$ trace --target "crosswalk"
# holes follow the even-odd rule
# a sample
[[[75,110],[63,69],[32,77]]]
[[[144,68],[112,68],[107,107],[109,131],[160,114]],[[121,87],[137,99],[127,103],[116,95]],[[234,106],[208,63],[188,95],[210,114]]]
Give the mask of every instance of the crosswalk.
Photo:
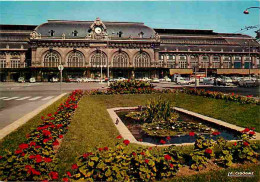
[[[32,101],[40,100],[44,101],[52,99],[54,96],[45,96],[47,97],[41,96],[26,96],[18,97],[20,96],[16,96],[14,97],[0,97],[0,100],[7,101],[13,101],[11,100],[21,101],[25,100]]]

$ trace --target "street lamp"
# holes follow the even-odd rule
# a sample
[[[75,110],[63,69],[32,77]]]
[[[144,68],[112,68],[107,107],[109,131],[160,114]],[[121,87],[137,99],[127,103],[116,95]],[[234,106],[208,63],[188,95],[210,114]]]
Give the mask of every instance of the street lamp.
[[[246,9],[243,13],[245,14],[249,14],[249,11],[248,10],[253,8],[260,9],[260,7],[250,7]]]

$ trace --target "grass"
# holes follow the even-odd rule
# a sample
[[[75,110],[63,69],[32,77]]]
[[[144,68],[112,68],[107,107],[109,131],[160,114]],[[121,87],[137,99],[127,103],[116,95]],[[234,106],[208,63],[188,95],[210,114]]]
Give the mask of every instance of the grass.
[[[86,152],[94,150],[95,148],[108,146],[109,147],[113,147],[117,141],[116,136],[119,134],[115,126],[111,123],[112,121],[106,109],[108,108],[132,106],[145,105],[148,99],[156,98],[160,95],[165,98],[173,102],[174,106],[181,107],[196,112],[216,118],[245,127],[249,126],[253,126],[260,130],[256,123],[259,122],[258,114],[259,106],[246,104],[244,105],[233,102],[227,102],[222,100],[218,100],[183,94],[148,94],[146,95],[107,95],[85,96],[82,99],[79,103],[79,107],[76,112],[69,127],[69,131],[65,136],[63,140],[57,156],[59,161],[57,166],[59,174],[63,174],[67,171],[71,170],[71,165],[75,163],[78,157]],[[193,146],[187,147],[179,147],[179,150],[185,153],[189,153],[193,148]],[[139,146],[131,144],[133,145],[129,146],[133,149]],[[246,118],[250,116],[250,119]]]
[[[5,137],[1,140],[0,141],[0,146],[1,150],[0,151],[0,155],[2,155],[6,153],[5,149],[6,150],[12,151],[12,152],[18,148],[18,145],[26,141],[27,140],[26,135],[36,128],[36,127],[42,123],[41,116],[45,116],[49,113],[54,113],[57,109],[61,102],[62,103],[66,101],[67,95],[66,95],[64,96],[42,111],[37,115],[31,119],[23,125]]]

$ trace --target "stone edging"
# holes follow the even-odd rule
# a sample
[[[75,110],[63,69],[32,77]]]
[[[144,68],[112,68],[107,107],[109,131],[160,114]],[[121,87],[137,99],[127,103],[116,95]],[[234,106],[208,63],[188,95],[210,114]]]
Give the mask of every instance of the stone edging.
[[[115,108],[107,109],[107,110],[115,126],[118,130],[120,134],[124,139],[128,139],[131,143],[133,143],[145,146],[150,146],[154,147],[155,146],[162,147],[174,145],[179,146],[183,146],[194,145],[194,141],[193,143],[173,144],[161,145],[152,144],[150,143],[137,141],[135,138],[122,121],[118,116],[116,113],[116,111],[125,110],[133,110],[138,108],[136,107],[117,107],[119,108]],[[235,125],[219,120],[209,117],[193,112],[180,108],[174,107],[174,110],[202,119],[215,124],[220,125],[227,128],[240,132],[246,128],[239,127]],[[260,140],[260,133],[256,132],[256,139],[253,140]],[[234,142],[239,140],[229,140],[229,142]],[[116,120],[118,119],[119,120],[118,124],[116,124]]]
[[[32,118],[38,114],[43,110],[61,98],[68,93],[63,93],[48,102],[45,104],[39,107],[33,111],[25,115],[19,119],[15,121],[7,126],[0,130],[0,140],[2,139],[9,134],[14,131],[18,128],[24,124]]]

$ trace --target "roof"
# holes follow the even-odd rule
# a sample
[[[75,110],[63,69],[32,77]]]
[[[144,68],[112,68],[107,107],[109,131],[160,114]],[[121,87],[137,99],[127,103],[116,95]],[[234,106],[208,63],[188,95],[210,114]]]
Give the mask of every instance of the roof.
[[[50,36],[50,31],[53,30],[55,31],[54,34],[55,37],[61,37],[63,33],[65,34],[66,38],[70,38],[71,37],[75,38],[72,33],[76,30],[78,32],[78,36],[76,37],[86,37],[90,30],[90,26],[95,22],[93,21],[77,21],[57,20],[50,20],[46,23],[44,23],[40,25],[35,28],[35,31],[41,34],[41,36]],[[129,37],[131,36],[132,38],[139,37],[138,33],[143,32],[143,38],[150,38],[154,36],[155,35],[155,31],[151,28],[147,26],[143,23],[135,22],[113,22],[103,21],[103,23],[106,27],[108,35],[112,37],[114,37],[112,36],[118,37],[117,33],[122,32],[122,37]]]

